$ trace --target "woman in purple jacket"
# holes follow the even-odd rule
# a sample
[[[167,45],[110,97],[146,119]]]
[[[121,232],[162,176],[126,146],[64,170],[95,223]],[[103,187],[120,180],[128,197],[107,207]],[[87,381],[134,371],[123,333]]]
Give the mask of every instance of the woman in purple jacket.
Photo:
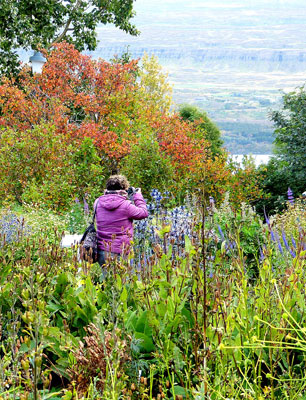
[[[138,220],[146,218],[148,214],[146,203],[141,193],[140,189],[129,188],[129,183],[126,177],[121,175],[112,175],[108,180],[106,184],[106,189],[103,195],[96,199],[94,205],[94,209],[96,206],[96,218],[98,245],[98,261],[101,266],[105,264],[105,259],[108,254],[119,257],[119,256],[128,254],[130,250],[130,243],[133,238],[133,220]],[[128,198],[128,188],[132,195],[133,204]]]

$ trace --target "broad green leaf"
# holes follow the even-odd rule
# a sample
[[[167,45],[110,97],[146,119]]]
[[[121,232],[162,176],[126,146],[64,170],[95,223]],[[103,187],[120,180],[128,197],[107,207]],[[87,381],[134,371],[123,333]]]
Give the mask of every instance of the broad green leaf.
[[[155,347],[153,343],[152,339],[145,334],[141,332],[135,332],[134,337],[138,340],[140,340],[139,347],[141,352],[145,353],[149,353],[155,350]]]
[[[120,300],[124,303],[126,302],[128,295],[126,287],[124,286],[120,296]]]

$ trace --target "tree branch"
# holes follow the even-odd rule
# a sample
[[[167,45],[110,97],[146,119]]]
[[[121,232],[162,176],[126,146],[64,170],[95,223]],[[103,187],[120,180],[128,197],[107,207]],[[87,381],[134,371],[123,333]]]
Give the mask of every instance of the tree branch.
[[[48,45],[47,49],[48,49],[53,46],[57,43],[61,42],[64,37],[65,37],[66,33],[70,30],[69,27],[72,21],[72,16],[70,16],[67,21],[62,33],[49,45]],[[77,2],[75,6],[71,12],[71,14],[79,7],[81,0],[77,0]]]

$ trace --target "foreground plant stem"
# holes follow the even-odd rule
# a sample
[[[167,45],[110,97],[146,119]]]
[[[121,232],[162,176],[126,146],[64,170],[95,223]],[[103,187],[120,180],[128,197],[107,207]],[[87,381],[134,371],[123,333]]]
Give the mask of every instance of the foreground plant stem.
[[[205,187],[203,184],[202,195],[202,218],[201,235],[202,247],[201,252],[202,250],[203,270],[203,331],[204,353],[203,365],[204,371],[204,393],[206,398],[208,389],[207,382],[207,311],[206,307],[207,297],[207,287],[206,264],[206,260],[205,237],[205,203],[206,205],[205,198]]]

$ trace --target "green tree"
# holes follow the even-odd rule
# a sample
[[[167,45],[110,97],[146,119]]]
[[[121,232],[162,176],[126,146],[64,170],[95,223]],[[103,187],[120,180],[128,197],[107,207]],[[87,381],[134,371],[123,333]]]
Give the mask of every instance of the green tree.
[[[205,112],[196,107],[191,105],[186,104],[179,107],[179,113],[182,118],[191,122],[193,122],[197,125],[198,131],[201,137],[209,141],[211,145],[211,150],[213,155],[221,154],[221,149],[223,142],[221,139],[221,133],[219,129],[209,118]]]
[[[267,165],[262,165],[257,168],[262,178],[262,182],[261,187],[265,194],[264,198],[255,201],[256,211],[263,215],[264,215],[264,209],[266,213],[271,215],[281,211],[286,207],[286,203],[288,200],[288,188],[290,188],[296,198],[301,191],[301,182],[295,180],[290,171],[286,162],[276,157],[272,157]]]
[[[174,170],[168,157],[162,153],[158,144],[153,135],[146,131],[139,139],[139,143],[133,146],[129,155],[123,159],[120,172],[126,175],[133,186],[137,187],[141,187],[143,195],[149,198],[150,192],[153,188],[157,188],[162,191],[171,189],[174,177]]]
[[[274,140],[275,150],[281,160],[286,162],[288,170],[294,181],[300,182],[302,190],[305,185],[306,167],[306,92],[304,86],[283,96],[283,104],[280,110],[274,111],[271,114],[271,118],[275,126],[275,142]]]
[[[85,49],[94,50],[97,45],[96,29],[97,25],[111,23],[120,29],[133,35],[139,34],[136,28],[130,21],[134,15],[133,6],[134,0],[16,0],[0,1],[0,74],[16,73],[19,65],[18,55],[15,49],[36,49],[40,47],[48,48],[55,44],[64,40],[74,44],[77,49],[81,51]]]

